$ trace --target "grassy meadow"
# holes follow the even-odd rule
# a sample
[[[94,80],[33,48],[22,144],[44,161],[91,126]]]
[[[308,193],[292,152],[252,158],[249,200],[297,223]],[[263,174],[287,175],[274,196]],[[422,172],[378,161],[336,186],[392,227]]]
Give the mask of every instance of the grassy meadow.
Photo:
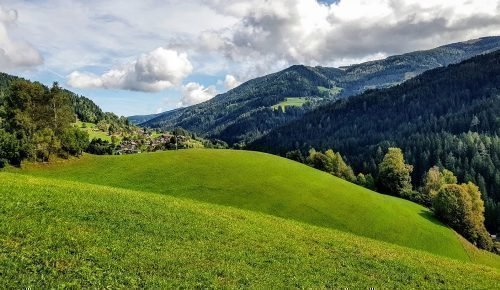
[[[106,141],[111,142],[111,135],[98,129],[96,125],[96,124],[78,121],[75,125],[77,127],[82,130],[87,132],[89,134],[89,138],[90,140],[95,139],[99,139],[99,138]],[[118,139],[121,140],[121,136],[117,135]]]
[[[278,110],[279,107],[282,107],[283,111],[285,111],[287,106],[288,107],[290,106],[297,107],[301,107],[307,102],[308,102],[307,98],[303,97],[295,97],[291,98],[286,98],[285,101],[281,102],[277,104],[272,107],[274,110]]]
[[[0,284],[12,288],[174,288],[205,288],[209,287],[230,288],[338,288],[342,287],[361,288],[452,288],[497,289],[500,281],[500,270],[469,263],[362,237],[349,233],[248,210],[206,203],[154,193],[86,183],[0,172]],[[157,158],[175,158],[171,156],[158,154]],[[81,162],[90,162],[87,156]]]
[[[379,194],[299,163],[271,155],[255,152],[227,150],[183,150],[124,156],[100,156],[86,155],[82,158],[45,165],[30,165],[14,172],[58,180],[74,181],[185,198],[259,212],[314,225],[348,232],[361,236],[429,252],[463,261],[473,261],[483,260],[500,267],[500,258],[477,250],[473,247],[467,248],[454,231],[443,225],[434,218],[429,210],[412,202],[389,196]]]

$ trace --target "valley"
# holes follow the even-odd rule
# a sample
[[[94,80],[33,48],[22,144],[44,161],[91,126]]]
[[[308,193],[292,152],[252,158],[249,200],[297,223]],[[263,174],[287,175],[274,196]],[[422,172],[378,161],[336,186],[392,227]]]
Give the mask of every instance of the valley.
[[[356,0],[112,1],[10,1],[0,4],[0,288],[11,289],[406,289],[500,289],[500,35],[500,5],[494,1],[362,1]]]

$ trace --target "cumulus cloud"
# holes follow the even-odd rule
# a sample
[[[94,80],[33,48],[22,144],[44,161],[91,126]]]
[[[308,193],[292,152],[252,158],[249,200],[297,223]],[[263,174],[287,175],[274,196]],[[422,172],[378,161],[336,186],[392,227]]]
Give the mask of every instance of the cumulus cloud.
[[[7,70],[21,68],[27,68],[39,65],[43,63],[43,59],[40,53],[31,45],[21,40],[13,39],[9,33],[9,28],[17,22],[18,14],[16,10],[9,10],[0,5],[0,70],[4,71]]]
[[[224,81],[224,87],[228,90],[230,90],[240,85],[241,83],[235,76],[231,75],[226,75]]]
[[[42,0],[34,1],[2,0],[2,6],[16,8],[22,17],[18,17],[17,12],[0,7],[0,70],[32,66],[43,62],[40,54],[29,44],[21,40],[22,36],[44,53],[44,69],[68,76],[69,85],[82,88],[114,88],[138,91],[156,91],[177,86],[182,90],[181,84],[187,75],[208,76],[221,80],[217,85],[229,89],[236,84],[225,77],[228,72],[236,76],[237,82],[280,70],[292,64],[335,66],[357,63],[415,50],[426,49],[449,43],[491,35],[500,35],[500,0],[285,0],[172,0],[128,1],[126,5],[120,0],[99,1],[59,0]],[[137,56],[157,46],[164,46],[156,53],[150,52],[131,61],[130,56]],[[169,108],[178,105],[178,99],[169,93],[170,102],[162,107]],[[123,93],[123,99],[143,94]],[[164,64],[179,63],[177,69],[168,67]],[[187,23],[184,19],[197,19]],[[92,67],[92,73],[84,68]]]
[[[140,55],[136,60],[117,68],[112,69],[101,75],[97,75],[90,73],[75,71],[68,76],[68,84],[77,88],[94,88],[117,89],[151,92],[159,91],[179,85],[192,71],[193,67],[185,53],[178,53],[177,51],[160,47],[148,53]]]
[[[184,107],[193,105],[204,102],[213,98],[217,93],[216,88],[213,86],[205,87],[199,83],[191,82],[182,87],[182,95],[181,100],[179,104],[180,107]]]
[[[205,0],[204,2],[220,14],[241,18],[237,24],[220,31],[210,31],[201,35],[200,40],[206,48],[216,49],[231,60],[251,66],[258,71],[265,68],[267,64],[280,62],[286,65],[297,63],[313,65],[340,65],[360,59],[429,48],[446,43],[484,36],[500,34],[500,0],[459,0],[455,1],[417,0],[400,1],[386,0],[342,0],[329,4],[324,1],[308,0],[235,0],[230,2],[219,0]]]

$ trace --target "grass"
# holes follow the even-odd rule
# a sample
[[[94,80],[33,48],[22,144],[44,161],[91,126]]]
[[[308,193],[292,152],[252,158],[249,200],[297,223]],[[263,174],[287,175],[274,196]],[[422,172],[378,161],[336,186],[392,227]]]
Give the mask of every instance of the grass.
[[[219,150],[184,150],[125,156],[97,156],[87,155],[77,160],[47,165],[32,165],[20,170],[13,170],[24,174],[61,180],[75,181],[126,189],[169,195],[259,212],[323,227],[339,230],[378,240],[425,251],[463,261],[471,261],[500,267],[500,258],[467,246],[459,238],[456,233],[433,218],[432,213],[419,205],[400,199],[376,193],[298,163],[271,155],[245,151]]]
[[[319,86],[317,87],[319,92],[324,95],[328,95],[334,97],[332,96],[336,96],[341,93],[343,89],[339,87],[332,87],[331,89],[321,86]]]
[[[85,131],[89,134],[89,140],[101,138],[100,139],[110,142],[111,142],[111,135],[98,129],[97,128],[96,124],[78,121],[75,125],[76,126],[81,129]],[[121,136],[117,135],[119,141],[120,139],[121,141]]]
[[[492,268],[446,258],[328,228],[324,228],[260,213],[146,192],[66,181],[0,172],[0,285],[9,288],[283,288],[362,288],[499,289],[500,272]],[[157,154],[156,159],[176,159],[176,154]],[[78,162],[91,163],[93,158],[87,157]],[[117,157],[113,160],[128,162],[128,158]]]
[[[279,107],[282,107],[283,110],[286,110],[286,107],[292,106],[293,107],[301,107],[306,103],[308,102],[307,98],[303,97],[296,97],[292,98],[286,98],[285,101],[279,103],[271,107],[275,110],[278,110]]]

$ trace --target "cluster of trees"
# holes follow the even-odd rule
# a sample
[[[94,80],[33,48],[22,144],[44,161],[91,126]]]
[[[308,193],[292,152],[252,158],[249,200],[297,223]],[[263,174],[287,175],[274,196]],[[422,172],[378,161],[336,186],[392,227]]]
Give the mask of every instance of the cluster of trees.
[[[96,123],[98,129],[109,134],[110,135],[114,135],[118,134],[123,135],[130,135],[134,133],[134,128],[126,117],[121,116],[121,118],[113,113],[107,112]]]
[[[479,247],[488,250],[492,250],[493,246],[493,242],[484,225],[484,203],[481,198],[481,194],[478,187],[471,182],[464,184],[446,184],[440,188],[433,200],[432,204],[436,215],[439,219],[445,222]]]
[[[32,82],[0,72],[0,167],[8,163],[18,165],[24,159],[28,158],[33,161],[47,161],[54,156],[66,158],[70,155],[79,156],[83,151],[94,152],[96,145],[103,141],[94,141],[91,148],[89,144],[89,137],[86,132],[75,127],[74,122],[79,121],[96,124],[99,129],[112,135],[132,135],[137,128],[129,124],[128,118],[118,116],[112,113],[104,112],[93,102],[89,99],[62,88],[56,83],[50,88],[36,82]]]
[[[403,152],[400,148],[389,148],[378,166],[376,181],[371,174],[365,175],[361,173],[356,176],[350,166],[345,163],[341,155],[330,149],[323,153],[313,149],[309,150],[309,154],[305,159],[300,150],[291,151],[286,154],[287,158],[307,164],[317,169],[328,172],[333,175],[368,188],[377,190],[384,193],[414,201],[432,209],[438,219],[447,224],[477,246],[487,250],[493,250],[493,242],[484,224],[484,219],[485,206],[478,186],[471,182],[459,184],[456,176],[449,170],[434,166],[427,171],[424,177],[422,186],[415,190],[412,184],[412,176],[413,166],[406,163]]]
[[[461,184],[457,184],[457,178],[451,171],[434,166],[425,175],[423,185],[417,190],[413,190],[411,179],[412,166],[405,163],[402,151],[398,148],[390,148],[380,164],[377,185],[378,189],[383,192],[415,201],[432,208],[436,217],[450,226],[470,241],[479,247],[488,250],[493,250],[493,242],[484,224],[485,219],[484,214],[485,209],[483,200],[478,186],[471,182]]]
[[[9,92],[3,99],[2,123],[0,125],[0,159],[3,159],[2,163],[20,164],[21,160],[29,158],[35,161],[47,161],[54,155],[65,157],[69,155],[80,155],[87,146],[89,135],[71,125],[76,119],[68,94],[55,83],[50,89],[38,83],[33,83],[22,80],[17,80],[9,87]]]
[[[355,171],[371,173],[374,177],[378,177],[378,167],[384,156],[383,152],[392,147],[402,148],[405,153],[405,160],[414,166],[411,174],[413,188],[420,188],[423,184],[423,178],[429,168],[435,165],[448,169],[455,173],[459,182],[473,182],[479,186],[485,205],[486,228],[492,233],[500,233],[500,118],[500,77],[500,52],[494,52],[447,67],[429,71],[400,85],[385,89],[368,91],[364,94],[323,106],[305,115],[300,119],[273,131],[250,145],[246,148],[284,155],[291,150],[299,150],[304,153],[311,148],[322,150],[333,148],[341,153]]]
[[[307,157],[303,156],[300,150],[291,151],[286,154],[286,158],[300,162],[308,165],[319,170],[321,170],[348,181],[352,182],[370,189],[375,189],[375,183],[372,175],[360,173],[356,175],[351,167],[345,162],[340,153],[332,151],[330,148],[323,153],[311,148]]]
[[[111,142],[104,140],[100,138],[95,138],[91,140],[91,141],[88,145],[86,151],[87,152],[91,154],[98,155],[113,155],[116,147],[116,139]]]
[[[83,122],[96,124],[100,121],[104,119],[108,113],[103,112],[101,108],[98,106],[91,100],[83,96],[77,95],[69,91],[66,91],[69,96],[71,100],[72,105],[79,120]]]

